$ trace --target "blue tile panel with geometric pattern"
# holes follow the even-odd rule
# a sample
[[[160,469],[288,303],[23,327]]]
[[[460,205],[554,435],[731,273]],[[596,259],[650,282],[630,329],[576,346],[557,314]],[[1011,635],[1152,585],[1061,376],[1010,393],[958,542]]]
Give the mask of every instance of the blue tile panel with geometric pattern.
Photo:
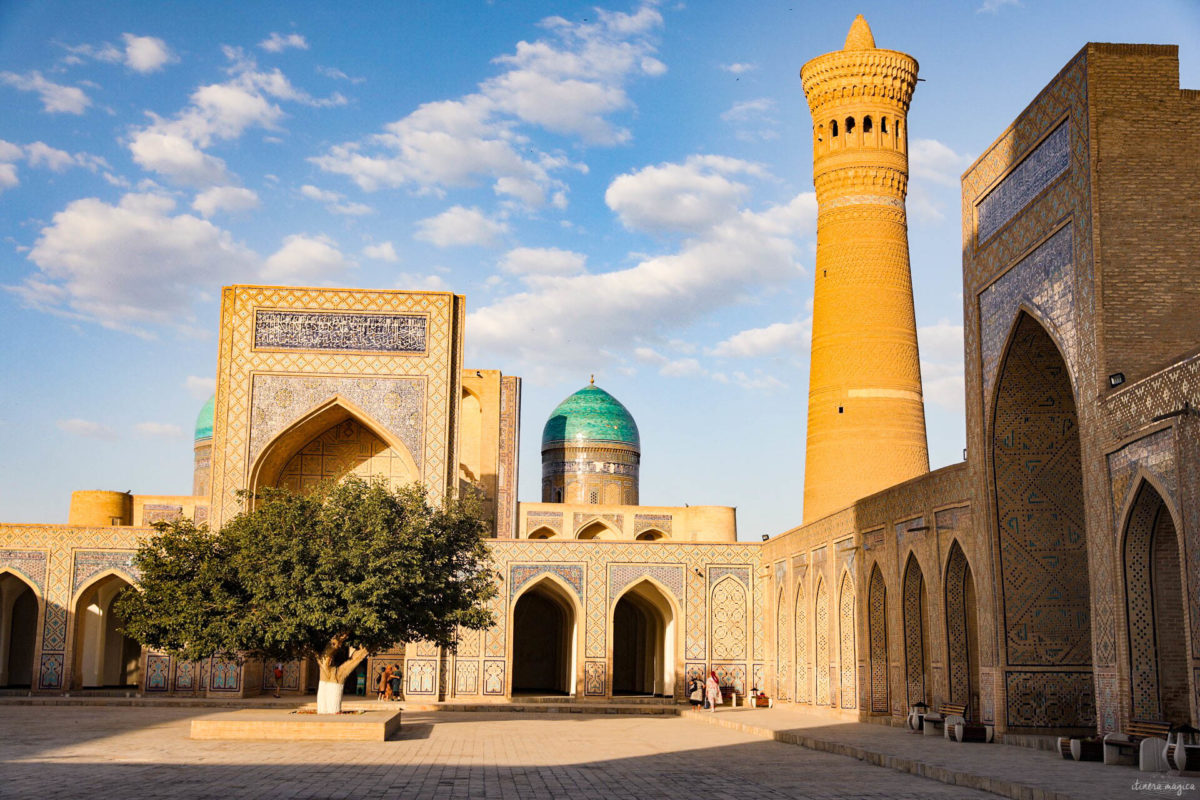
[[[980,245],[1007,223],[1056,178],[1065,172],[1070,162],[1070,125],[1068,119],[1051,133],[977,205],[977,236]]]

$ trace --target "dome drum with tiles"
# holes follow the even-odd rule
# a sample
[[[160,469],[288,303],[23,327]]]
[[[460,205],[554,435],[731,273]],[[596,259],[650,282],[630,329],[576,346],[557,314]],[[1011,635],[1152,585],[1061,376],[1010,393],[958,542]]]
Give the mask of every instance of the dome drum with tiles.
[[[543,430],[542,445],[543,502],[637,505],[638,501],[640,438],[636,423],[623,404],[593,382],[565,399],[551,414]]]

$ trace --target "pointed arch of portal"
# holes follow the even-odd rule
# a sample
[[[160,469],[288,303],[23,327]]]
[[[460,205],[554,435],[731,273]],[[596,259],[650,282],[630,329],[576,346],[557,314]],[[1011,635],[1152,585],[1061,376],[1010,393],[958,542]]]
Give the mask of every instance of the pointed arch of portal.
[[[671,591],[652,576],[644,576],[622,590],[610,608],[609,628],[611,637],[610,662],[612,666],[612,694],[638,694],[674,697],[682,673],[678,660],[684,650],[682,612]]]
[[[407,446],[370,415],[351,401],[339,395],[335,395],[300,416],[265,445],[255,459],[250,472],[248,485],[252,498],[262,488],[278,485],[285,469],[314,441],[347,422],[352,422],[379,439],[401,466],[399,480],[393,479],[393,483],[420,482],[423,476]]]
[[[547,571],[528,583],[514,596],[509,607],[510,633],[507,658],[511,667],[510,694],[557,694],[577,696],[582,662],[584,619],[583,607],[574,589],[555,573]]]
[[[575,538],[582,540],[607,540],[619,538],[621,533],[609,522],[599,517],[595,517],[582,524],[576,531]]]
[[[1124,520],[1122,549],[1129,677],[1129,719],[1195,720],[1190,701],[1187,643],[1187,609],[1181,565],[1177,520],[1163,493],[1151,480],[1141,476]]]
[[[0,570],[0,687],[25,688],[33,686],[34,660],[43,606],[43,599],[36,583],[18,569],[3,566]]]
[[[968,719],[977,718],[980,711],[980,693],[979,640],[975,583],[970,565],[958,540],[953,539],[947,558],[943,583],[947,638],[947,660],[950,702],[967,705]]]
[[[132,576],[122,570],[108,569],[92,577],[72,598],[71,611],[71,639],[73,643],[71,680],[73,688],[122,688],[140,686],[143,653],[141,645],[120,631],[121,623],[113,608],[116,599],[122,591],[135,585]]]

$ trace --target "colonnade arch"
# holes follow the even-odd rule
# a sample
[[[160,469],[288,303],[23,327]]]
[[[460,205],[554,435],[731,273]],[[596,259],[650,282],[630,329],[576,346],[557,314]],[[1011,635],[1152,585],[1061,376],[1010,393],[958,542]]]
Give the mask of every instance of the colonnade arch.
[[[1162,495],[1148,480],[1142,479],[1125,518],[1122,557],[1126,602],[1130,718],[1164,720],[1177,724],[1193,719],[1190,703],[1186,633],[1187,607],[1181,568],[1180,543],[1174,518]]]
[[[614,695],[651,695],[673,697],[676,686],[676,663],[680,615],[668,592],[650,578],[645,578],[628,587],[613,605],[611,622],[612,638],[612,691]]]
[[[580,648],[579,644],[582,610],[572,589],[550,572],[541,576],[522,590],[512,606],[512,675],[511,694],[547,694],[576,695]]]
[[[33,586],[21,576],[11,571],[2,571],[0,575],[0,687],[20,688],[31,687],[33,683],[35,649],[39,608],[39,598]]]
[[[73,607],[74,615],[74,653],[72,663],[72,683],[74,688],[121,688],[138,686],[141,682],[141,661],[142,649],[139,643],[121,632],[121,622],[112,607],[117,596],[132,584],[123,576],[111,571],[95,578],[77,594]]]

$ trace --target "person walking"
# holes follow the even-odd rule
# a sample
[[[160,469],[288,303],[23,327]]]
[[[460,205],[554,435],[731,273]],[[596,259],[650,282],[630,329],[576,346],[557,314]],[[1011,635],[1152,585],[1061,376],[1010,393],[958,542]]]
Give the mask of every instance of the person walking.
[[[273,669],[274,689],[274,697],[279,699],[281,690],[282,680],[284,675],[283,664],[277,661]]]
[[[698,677],[694,677],[689,681],[688,689],[689,701],[693,709],[695,709],[703,704],[704,700],[704,689],[702,684]]]
[[[377,701],[391,700],[391,678],[393,669],[393,665],[388,664],[380,674],[377,686]]]
[[[706,697],[707,703],[711,712],[715,713],[716,706],[722,703],[722,697],[720,685],[715,671],[711,671],[706,683]]]

